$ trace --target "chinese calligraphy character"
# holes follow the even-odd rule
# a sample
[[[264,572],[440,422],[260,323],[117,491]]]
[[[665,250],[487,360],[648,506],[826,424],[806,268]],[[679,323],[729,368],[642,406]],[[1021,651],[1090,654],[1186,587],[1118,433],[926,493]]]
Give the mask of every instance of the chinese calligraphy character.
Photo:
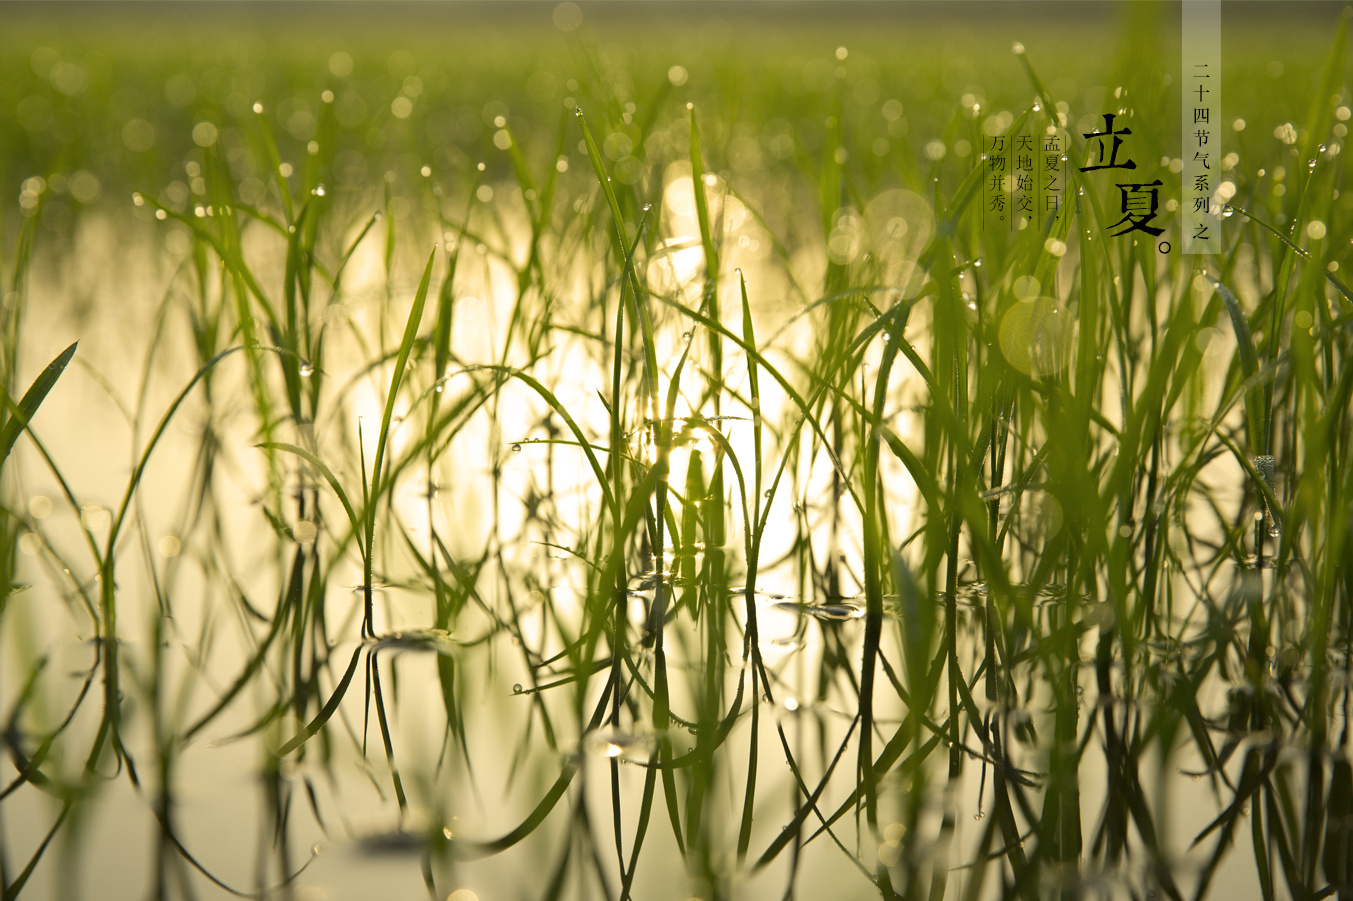
[[[1111,227],[1125,226],[1122,231],[1109,233],[1115,238],[1133,231],[1141,231],[1158,237],[1164,230],[1147,225],[1155,216],[1159,206],[1158,187],[1163,183],[1157,179],[1151,183],[1145,184],[1126,183],[1117,185],[1121,192],[1121,211],[1125,216]]]
[[[1130,130],[1124,127],[1117,131],[1113,129],[1114,114],[1105,113],[1104,117],[1105,121],[1104,131],[1098,132],[1085,133],[1084,137],[1098,139],[1098,156],[1099,164],[1079,168],[1081,172],[1110,168],[1136,169],[1135,161],[1118,162],[1118,152],[1123,142],[1120,136],[1131,134]],[[1109,161],[1105,164],[1105,138],[1113,137],[1112,145],[1109,155]]]

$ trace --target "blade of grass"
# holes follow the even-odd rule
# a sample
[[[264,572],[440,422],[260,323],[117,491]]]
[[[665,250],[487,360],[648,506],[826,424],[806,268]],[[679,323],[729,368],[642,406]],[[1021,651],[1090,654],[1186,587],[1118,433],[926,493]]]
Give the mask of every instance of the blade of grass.
[[[70,345],[50,363],[34,381],[0,428],[0,466],[7,459],[20,434],[29,424],[39,408],[73,357],[78,345],[78,340]]]

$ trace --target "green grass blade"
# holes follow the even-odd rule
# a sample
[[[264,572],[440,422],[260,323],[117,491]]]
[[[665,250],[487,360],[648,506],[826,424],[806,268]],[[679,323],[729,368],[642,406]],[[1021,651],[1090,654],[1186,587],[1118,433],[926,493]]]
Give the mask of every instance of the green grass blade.
[[[354,651],[349,665],[335,690],[319,712],[300,732],[285,743],[276,753],[277,758],[284,757],[301,746],[319,731],[335,713],[350,684],[365,646],[359,645]]]
[[[383,413],[374,460],[369,480],[370,488],[363,493],[367,499],[364,512],[366,517],[364,563],[365,614],[364,625],[367,634],[373,634],[371,591],[373,572],[374,538],[377,503],[381,493],[382,470],[394,406],[422,316],[437,252],[435,246],[429,256],[411,307],[399,348]]]
[[[19,436],[32,420],[38,409],[73,357],[78,345],[78,341],[71,344],[49,364],[35,380],[15,407],[0,430],[0,466],[6,460]]]
[[[314,467],[332,488],[340,501],[348,517],[355,534],[361,534],[362,523],[351,504],[345,491],[332,471],[319,457],[303,448],[283,442],[265,442],[257,446],[265,449],[280,450],[300,457]],[[366,548],[359,545],[359,549],[365,557]]]
[[[1230,319],[1237,343],[1242,372],[1248,387],[1246,393],[1246,410],[1249,429],[1250,447],[1255,454],[1266,452],[1263,426],[1264,418],[1262,388],[1258,383],[1257,375],[1259,368],[1258,358],[1247,318],[1233,292],[1219,281],[1209,276],[1205,276],[1221,298]]]

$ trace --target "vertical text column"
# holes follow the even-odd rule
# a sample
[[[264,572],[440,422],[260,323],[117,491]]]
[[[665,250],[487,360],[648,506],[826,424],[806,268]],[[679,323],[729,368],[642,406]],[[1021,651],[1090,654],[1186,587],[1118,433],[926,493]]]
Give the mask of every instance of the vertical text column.
[[[1181,159],[1183,163],[1181,210],[1183,214],[1181,234],[1184,253],[1194,254],[1220,252],[1218,229],[1219,203],[1214,197],[1219,181],[1221,165],[1220,134],[1220,0],[1182,0],[1182,78]]]
[[[1044,139],[1043,152],[1044,203],[1040,213],[1039,226],[1043,225],[1043,216],[1055,216],[1060,206],[1065,188],[1066,177],[1064,171],[1067,157],[1063,151],[1062,138],[1050,125]]]
[[[982,158],[986,165],[986,170],[983,177],[983,227],[985,228],[987,213],[994,214],[1001,227],[1009,231],[1013,222],[1013,216],[1009,216],[1010,208],[1012,181],[1009,177],[1010,148],[1014,145],[1007,135],[989,136]]]

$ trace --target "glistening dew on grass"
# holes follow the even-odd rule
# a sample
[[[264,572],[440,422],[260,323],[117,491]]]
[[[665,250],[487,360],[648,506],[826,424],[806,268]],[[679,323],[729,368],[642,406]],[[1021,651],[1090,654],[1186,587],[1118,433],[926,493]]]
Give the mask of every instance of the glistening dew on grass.
[[[5,897],[428,897],[432,899],[1353,897],[1353,768],[1348,761],[1353,579],[1353,299],[1346,280],[1353,225],[1341,151],[1348,133],[1347,13],[1327,3],[1223,7],[1220,100],[1186,132],[1178,4],[565,4],[94,8],[12,7],[0,44],[0,372],[9,398],[0,426],[0,556],[9,588],[0,601],[0,875]],[[1184,254],[1184,224],[1209,226],[1212,252]]]

